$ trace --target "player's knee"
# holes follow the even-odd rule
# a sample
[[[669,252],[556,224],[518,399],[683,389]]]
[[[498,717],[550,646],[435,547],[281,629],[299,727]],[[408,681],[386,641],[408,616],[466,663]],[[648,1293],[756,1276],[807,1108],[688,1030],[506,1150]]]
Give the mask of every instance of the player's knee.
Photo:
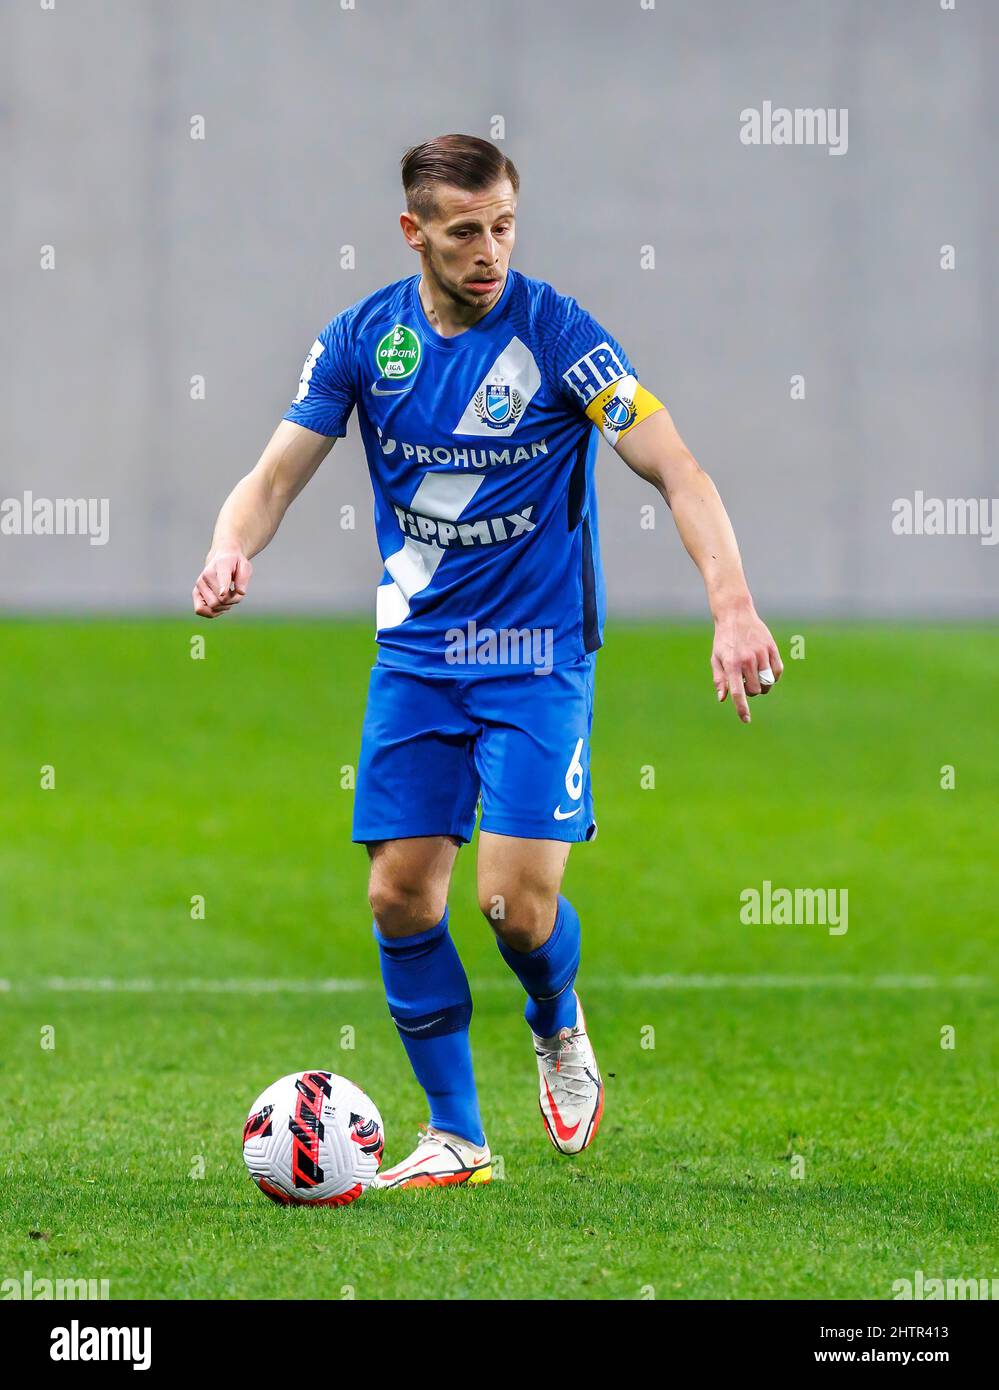
[[[557,897],[545,891],[529,891],[520,886],[505,894],[499,885],[486,882],[480,886],[479,897],[480,910],[502,941],[513,950],[530,951],[543,944],[551,932],[557,907]]]
[[[376,868],[372,872],[369,884],[369,902],[372,913],[380,931],[387,936],[404,936],[428,929],[440,922],[446,907],[446,891],[436,885],[417,878],[413,879],[381,872]]]

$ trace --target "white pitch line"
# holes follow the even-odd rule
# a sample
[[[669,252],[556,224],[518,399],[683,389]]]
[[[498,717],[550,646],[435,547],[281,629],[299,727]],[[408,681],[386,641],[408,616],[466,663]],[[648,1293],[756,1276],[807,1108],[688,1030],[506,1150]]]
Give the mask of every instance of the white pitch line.
[[[586,984],[586,990],[687,991],[735,990],[746,991],[826,989],[860,991],[988,990],[993,983],[985,977],[962,975],[949,977],[881,974],[869,976],[854,974],[807,975],[795,974],[691,974],[609,976]],[[0,978],[0,993],[127,994],[259,995],[274,994],[316,995],[381,991],[378,979],[304,979],[238,977],[217,979],[195,978],[170,980],[144,977],[126,978],[103,977],[85,978],[48,977],[43,979],[15,981]],[[494,977],[474,984],[477,992],[514,988],[514,980]]]
[[[992,981],[982,977],[962,975],[950,977],[881,974],[869,976],[856,974],[804,975],[778,974],[690,974],[686,975],[633,976],[617,982],[624,987],[653,990],[686,990],[739,989],[757,990],[780,989],[821,989],[878,990],[989,989]]]

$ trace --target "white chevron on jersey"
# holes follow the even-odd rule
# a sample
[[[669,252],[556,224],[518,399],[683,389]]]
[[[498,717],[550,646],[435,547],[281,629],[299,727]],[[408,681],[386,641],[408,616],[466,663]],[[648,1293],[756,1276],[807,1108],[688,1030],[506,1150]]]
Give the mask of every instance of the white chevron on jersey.
[[[409,614],[411,598],[429,585],[444,554],[444,550],[439,546],[407,537],[400,549],[385,559],[385,566],[393,582],[379,585],[376,591],[376,630],[380,631],[401,624]],[[423,477],[409,505],[415,511],[432,518],[455,522],[485,480],[483,475],[473,476],[428,472]]]
[[[541,373],[530,349],[515,335],[483,377],[453,431],[453,435],[473,435],[495,437],[509,436],[516,428],[524,412],[541,385]],[[523,404],[520,410],[511,412],[510,423],[498,426],[486,424],[475,408],[475,397],[486,391],[487,386],[502,385],[519,394]]]

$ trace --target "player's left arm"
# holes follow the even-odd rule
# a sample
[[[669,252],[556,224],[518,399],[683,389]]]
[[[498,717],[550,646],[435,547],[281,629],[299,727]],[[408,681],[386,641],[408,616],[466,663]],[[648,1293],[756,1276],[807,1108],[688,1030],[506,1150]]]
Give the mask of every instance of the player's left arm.
[[[720,496],[710,477],[701,469],[679,434],[668,410],[639,384],[635,394],[635,422],[615,438],[614,448],[634,472],[657,488],[670,508],[683,543],[703,577],[715,626],[711,663],[718,700],[723,701],[729,692],[741,721],[751,722],[747,698],[768,691],[766,677],[761,683],[760,672],[770,671],[775,681],[784,670],[776,642],[755,609],[743,569],[734,530]]]

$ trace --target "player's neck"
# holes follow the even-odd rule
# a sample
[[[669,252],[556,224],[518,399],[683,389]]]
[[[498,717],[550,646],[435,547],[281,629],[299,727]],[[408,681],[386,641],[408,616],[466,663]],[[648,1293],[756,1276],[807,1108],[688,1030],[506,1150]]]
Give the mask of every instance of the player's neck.
[[[437,333],[444,338],[451,338],[461,334],[485,317],[498,302],[502,294],[502,289],[495,299],[481,308],[475,305],[462,305],[449,296],[424,272],[421,276],[417,286],[417,292],[426,317]]]

